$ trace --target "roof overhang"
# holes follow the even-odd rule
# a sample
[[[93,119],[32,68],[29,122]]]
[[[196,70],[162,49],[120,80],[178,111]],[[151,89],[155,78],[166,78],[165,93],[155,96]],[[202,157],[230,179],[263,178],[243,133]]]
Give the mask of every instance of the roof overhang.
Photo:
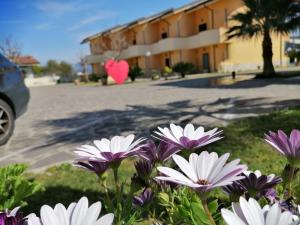
[[[202,7],[209,3],[210,4],[215,2],[219,0],[198,0],[198,1],[187,4],[181,7],[175,9],[173,8],[168,9],[158,13],[145,18],[144,17],[125,24],[123,25],[119,25],[109,29],[105,30],[94,35],[92,35],[84,39],[81,43],[82,44],[86,43],[96,38],[113,33],[120,31],[124,31],[128,29],[131,29],[138,25],[142,25],[146,23],[152,23],[156,21],[158,21],[172,14],[177,14],[183,12],[191,12],[198,9],[200,7]]]

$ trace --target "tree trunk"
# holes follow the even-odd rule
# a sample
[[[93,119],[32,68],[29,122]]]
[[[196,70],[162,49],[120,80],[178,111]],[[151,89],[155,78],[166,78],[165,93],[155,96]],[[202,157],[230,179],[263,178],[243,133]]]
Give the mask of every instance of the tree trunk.
[[[275,75],[275,71],[272,60],[273,56],[272,44],[272,40],[271,39],[269,30],[265,30],[264,35],[262,47],[263,47],[263,57],[264,63],[263,72],[263,76],[270,76]]]

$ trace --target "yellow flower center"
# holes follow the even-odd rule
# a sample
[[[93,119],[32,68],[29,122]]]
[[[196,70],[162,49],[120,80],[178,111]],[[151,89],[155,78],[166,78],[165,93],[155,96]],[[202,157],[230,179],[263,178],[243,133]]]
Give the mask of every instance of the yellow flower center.
[[[201,179],[197,181],[198,184],[203,185],[207,185],[210,183],[206,180],[201,180]]]

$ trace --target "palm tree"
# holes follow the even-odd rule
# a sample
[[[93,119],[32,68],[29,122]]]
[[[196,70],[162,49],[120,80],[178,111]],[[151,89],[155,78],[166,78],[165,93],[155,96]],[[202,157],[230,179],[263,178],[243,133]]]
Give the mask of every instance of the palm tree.
[[[272,43],[271,34],[286,35],[300,26],[300,0],[242,0],[247,8],[245,12],[238,13],[232,16],[231,20],[237,22],[237,25],[230,27],[226,34],[228,39],[236,37],[239,38],[251,38],[260,36],[263,37],[262,47],[263,51],[263,59],[264,63],[263,74],[265,76],[275,75],[275,72],[272,60],[273,56]]]

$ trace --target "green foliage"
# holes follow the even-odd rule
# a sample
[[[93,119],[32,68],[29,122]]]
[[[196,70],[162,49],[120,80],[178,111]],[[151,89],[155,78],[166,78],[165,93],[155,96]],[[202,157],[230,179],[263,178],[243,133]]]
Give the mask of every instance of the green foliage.
[[[287,34],[291,31],[295,30],[299,26],[300,22],[300,3],[293,0],[242,0],[247,8],[245,11],[237,13],[232,16],[231,20],[238,22],[238,25],[232,26],[227,33],[229,39],[235,37],[248,37],[250,38],[258,35],[262,35],[266,32],[275,32],[281,34]]]
[[[151,79],[154,80],[159,80],[161,76],[161,72],[158,70],[152,70],[151,73]]]
[[[185,77],[186,74],[190,74],[195,72],[196,68],[194,65],[195,64],[190,63],[180,62],[176,64],[173,67],[173,71],[181,74],[182,77]]]
[[[58,62],[54,60],[49,60],[46,65],[44,71],[50,74],[55,74],[63,78],[70,77],[74,76],[73,75],[73,72],[72,65],[64,61]]]
[[[102,85],[104,85],[104,86],[108,84],[108,75],[106,74],[101,74],[99,78],[100,78]]]
[[[44,70],[43,67],[35,65],[33,67],[32,65],[32,70],[33,74],[38,76],[42,74]]]
[[[46,65],[45,67],[45,71],[48,73],[53,74],[58,74],[60,72],[59,63],[57,61],[53,60],[49,60]]]
[[[167,66],[165,66],[163,70],[163,74],[169,75],[170,74],[173,72],[172,68],[171,68]]]
[[[294,62],[295,60],[296,58],[299,63],[300,59],[300,51],[298,51],[295,49],[292,50],[287,53],[287,54],[291,61]]]
[[[243,0],[246,7],[245,11],[234,14],[231,19],[235,21],[234,25],[230,27],[226,34],[229,39],[237,37],[238,38],[244,38],[263,37],[262,46],[264,65],[262,76],[274,76],[275,72],[272,60],[273,53],[271,36],[273,33],[286,35],[300,26],[300,2],[293,0]]]
[[[274,131],[281,129],[287,133],[290,133],[292,129],[300,127],[300,108],[295,108],[291,109],[286,109],[274,112],[268,115],[261,116],[259,117],[247,118],[235,121],[223,128],[225,138],[207,147],[209,151],[214,151],[223,154],[230,151],[232,159],[239,158],[248,165],[250,170],[260,170],[266,174],[272,174],[270,173],[280,174],[286,163],[286,159],[272,149],[272,147],[264,141],[264,134],[268,132],[269,130]]]
[[[62,76],[71,76],[73,72],[72,65],[64,61],[62,61],[61,63],[60,61],[59,68],[59,75]]]
[[[160,193],[158,199],[160,205],[163,206],[164,210],[160,215],[167,224],[179,225],[182,224],[196,225],[201,224],[206,225],[210,225],[209,220],[205,212],[202,204],[199,198],[195,192],[187,188],[177,189],[172,191],[170,190]],[[216,221],[220,220],[220,216],[217,211],[218,207],[217,199],[209,202],[208,206],[213,216]]]
[[[134,82],[136,78],[143,75],[144,74],[142,70],[138,65],[134,65],[134,66],[130,68],[129,75],[129,76],[133,82]]]
[[[11,209],[18,206],[23,206],[27,204],[26,199],[30,196],[41,190],[41,186],[39,183],[30,181],[23,175],[27,167],[24,165],[15,164],[17,165],[8,165],[10,166],[0,168],[0,210]]]

